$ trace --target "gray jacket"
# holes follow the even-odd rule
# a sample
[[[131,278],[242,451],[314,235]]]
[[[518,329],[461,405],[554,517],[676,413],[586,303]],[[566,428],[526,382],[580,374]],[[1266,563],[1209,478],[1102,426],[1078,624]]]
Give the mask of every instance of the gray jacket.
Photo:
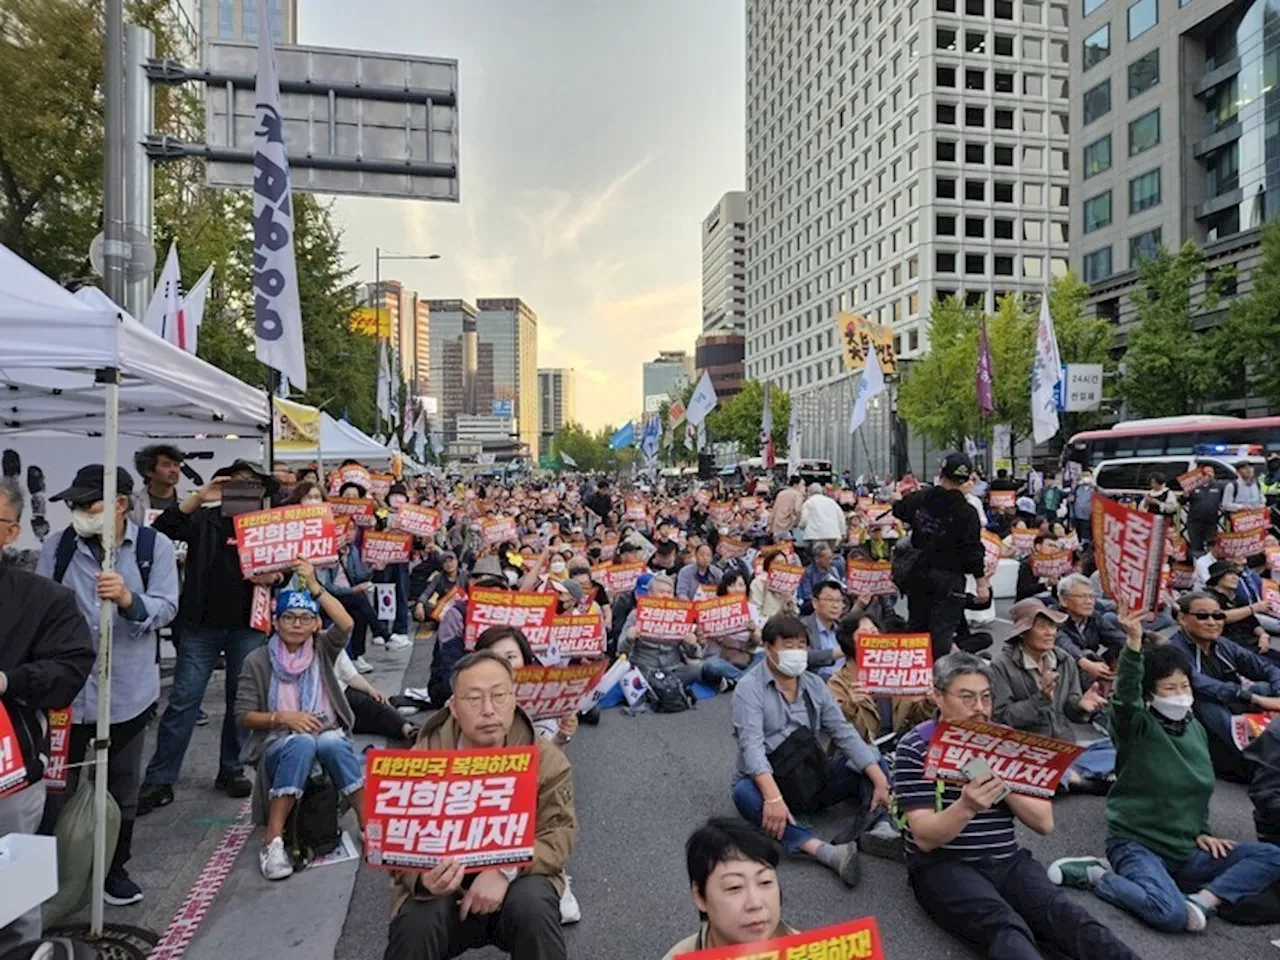
[[[1079,709],[1081,689],[1078,665],[1058,647],[1054,649],[1058,678],[1051,698],[1041,691],[1036,675],[1024,665],[1022,643],[1008,642],[991,663],[993,679],[993,720],[1014,728],[1071,742],[1076,741],[1071,722],[1086,722],[1090,717]]]

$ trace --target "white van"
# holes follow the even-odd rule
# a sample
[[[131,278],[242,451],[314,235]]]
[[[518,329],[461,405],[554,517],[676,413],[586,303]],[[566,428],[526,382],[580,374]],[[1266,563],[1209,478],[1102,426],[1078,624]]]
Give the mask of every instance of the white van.
[[[1101,461],[1094,469],[1094,484],[1098,491],[1112,498],[1126,500],[1140,497],[1149,489],[1151,475],[1160,474],[1171,489],[1179,490],[1178,476],[1198,467],[1207,466],[1213,469],[1215,485],[1222,486],[1237,476],[1234,464],[1243,459],[1255,464],[1256,471],[1261,475],[1265,472],[1265,458],[1260,456],[1236,457],[1210,456],[1189,456],[1161,456],[1120,458]]]

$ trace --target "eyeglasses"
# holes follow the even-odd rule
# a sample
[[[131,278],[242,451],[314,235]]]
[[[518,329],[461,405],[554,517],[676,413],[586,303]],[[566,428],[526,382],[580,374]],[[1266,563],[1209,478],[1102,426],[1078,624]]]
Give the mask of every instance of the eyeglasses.
[[[993,703],[993,696],[990,690],[977,694],[971,691],[964,691],[957,693],[946,692],[948,696],[952,696],[959,700],[968,707],[972,707],[980,703],[984,705],[989,705]]]
[[[497,709],[503,709],[511,703],[515,695],[513,690],[504,690],[487,694],[478,692],[468,694],[455,699],[466,705],[468,709],[477,710],[481,708],[486,701]]]
[[[1220,611],[1212,612],[1197,611],[1188,613],[1188,615],[1200,621],[1206,621],[1211,620],[1223,623],[1226,619],[1226,614]]]
[[[296,626],[304,626],[312,624],[317,619],[314,614],[308,613],[285,613],[278,618],[281,624]]]

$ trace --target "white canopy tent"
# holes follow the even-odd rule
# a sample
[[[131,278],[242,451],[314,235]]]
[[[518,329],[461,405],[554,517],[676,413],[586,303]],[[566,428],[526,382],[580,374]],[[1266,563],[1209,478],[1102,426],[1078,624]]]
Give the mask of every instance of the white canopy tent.
[[[348,422],[336,419],[322,409],[320,413],[320,441],[318,447],[279,453],[276,458],[292,462],[314,461],[335,464],[351,458],[367,465],[372,464],[382,465],[390,462],[391,452]]]

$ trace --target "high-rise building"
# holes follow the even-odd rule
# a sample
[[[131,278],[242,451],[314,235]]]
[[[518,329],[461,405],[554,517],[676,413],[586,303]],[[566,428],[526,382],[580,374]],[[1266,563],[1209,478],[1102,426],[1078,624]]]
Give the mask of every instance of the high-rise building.
[[[426,396],[430,394],[430,312],[429,303],[415,294],[413,299],[414,311],[414,340],[415,344],[414,361],[414,381],[417,395]]]
[[[471,351],[469,367],[464,342],[467,331],[474,346],[476,309],[465,300],[424,300],[428,317],[428,394],[437,400],[439,421],[446,440],[456,439],[456,416],[461,413],[476,413],[476,408],[467,406],[469,387],[473,403],[479,377],[479,350]],[[492,395],[492,356],[490,352],[488,393]]]
[[[702,330],[708,334],[742,334],[745,329],[746,305],[746,193],[737,190],[724,195],[702,223]]]
[[[644,363],[643,368],[642,395],[642,406],[645,413],[656,412],[663,401],[692,381],[695,373],[694,358],[685,351],[662,351],[654,361]]]
[[[576,395],[575,372],[569,368],[540,368],[538,372],[539,421],[541,438],[541,449],[544,453],[549,450],[553,436],[568,423],[576,420]]]
[[[704,373],[709,374],[719,402],[725,402],[733,398],[743,386],[745,340],[741,333],[715,333],[703,333],[696,342],[695,355],[695,375],[699,380]]]
[[[256,42],[258,34],[259,3],[266,2],[268,17],[275,43],[297,44],[297,0],[205,0],[201,5],[202,36],[205,41],[224,40]]]
[[[429,312],[423,300],[397,280],[382,280],[380,288],[377,284],[365,284],[362,302],[387,310],[390,315],[390,343],[394,348],[399,361],[401,378],[404,383],[414,385],[417,395],[426,395],[430,369]]]
[[[493,345],[493,395],[490,411],[480,409],[474,412],[516,418],[519,440],[528,446],[530,457],[537,459],[539,451],[539,424],[537,370],[537,317],[533,310],[518,297],[476,300],[476,328],[479,342]]]
[[[890,0],[874,5],[838,0],[786,3],[775,0],[746,0],[747,215],[748,219],[746,375],[802,392],[844,375],[833,316],[843,308],[892,326],[900,355],[911,357],[926,349],[930,300],[958,293],[990,310],[1004,291],[1039,292],[1051,274],[1066,270],[1068,199],[1067,5],[1039,0]]]

